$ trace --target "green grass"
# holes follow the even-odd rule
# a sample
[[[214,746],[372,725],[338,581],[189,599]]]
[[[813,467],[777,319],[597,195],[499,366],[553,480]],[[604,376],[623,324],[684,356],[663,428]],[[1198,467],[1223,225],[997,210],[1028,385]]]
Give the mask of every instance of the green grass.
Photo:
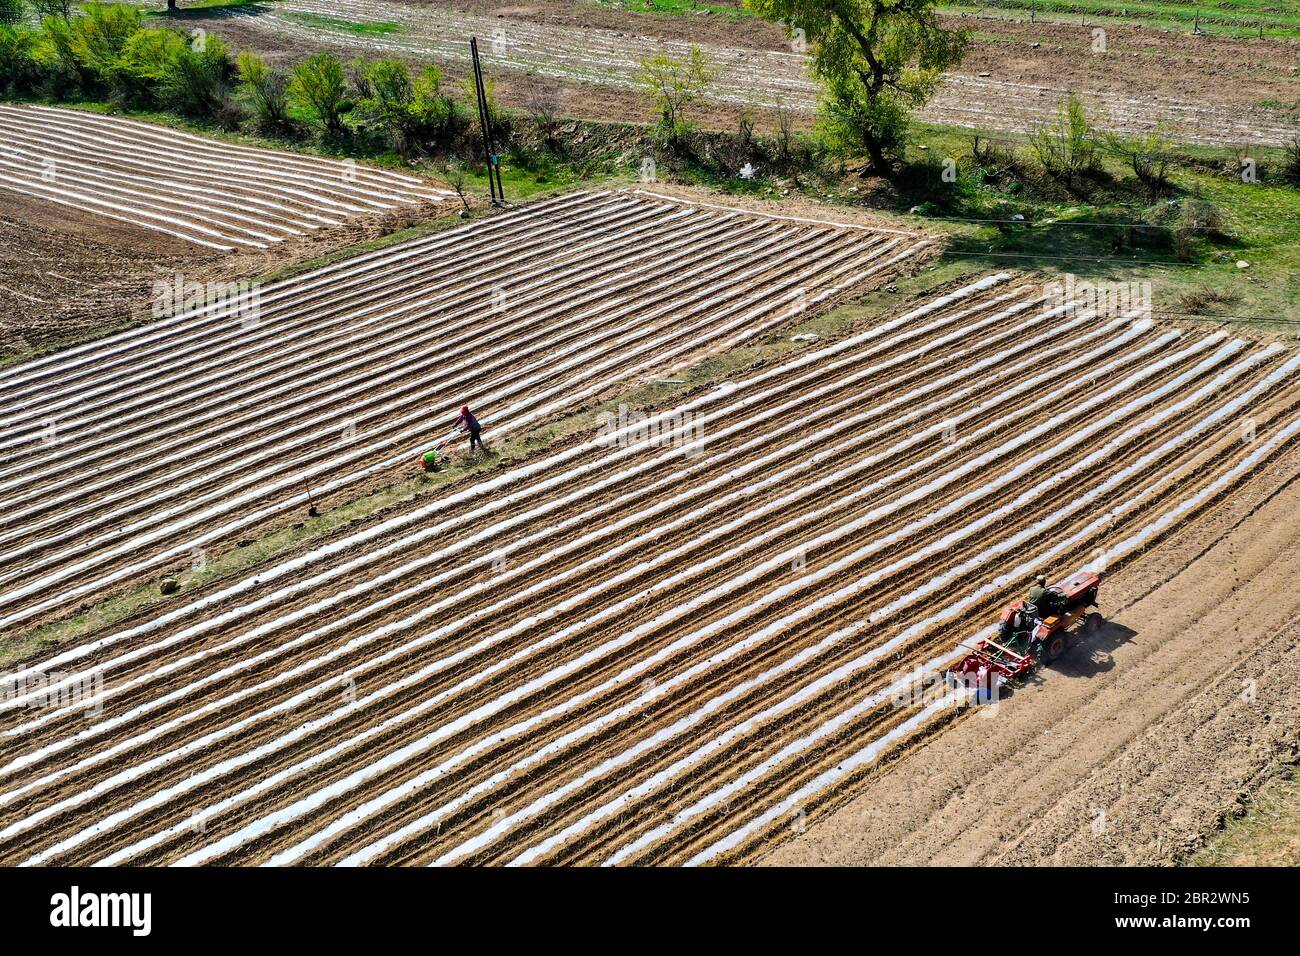
[[[1233,158],[1228,150],[1186,149],[1171,178],[1176,200],[1196,195],[1214,204],[1222,217],[1224,238],[1208,236],[1198,241],[1190,261],[1181,261],[1168,244],[1141,240],[1129,245],[1130,231],[1124,224],[1142,223],[1151,201],[1142,196],[1133,175],[1117,160],[1108,158],[1105,166],[1112,179],[1085,200],[1071,196],[1046,198],[1028,181],[1014,193],[1005,185],[985,183],[969,161],[970,136],[954,130],[930,127],[919,130],[919,143],[933,159],[926,185],[935,214],[929,221],[953,237],[948,256],[966,258],[990,268],[1018,267],[1054,273],[1069,272],[1098,279],[1151,281],[1157,311],[1178,318],[1244,317],[1247,323],[1275,332],[1289,327],[1284,320],[1300,314],[1300,190],[1269,176],[1280,164],[1280,151],[1254,150],[1262,174],[1258,182],[1247,183],[1219,169]],[[958,183],[944,184],[939,175],[943,157],[958,159]],[[1208,287],[1220,293],[1224,304],[1206,309],[1194,303],[1198,292]],[[1025,225],[970,220],[1006,220],[1017,214],[1025,216]]]
[[[917,123],[909,153],[910,167],[896,188],[872,187],[855,176],[801,175],[797,181],[762,171],[751,180],[691,166],[684,173],[694,182],[736,194],[776,199],[793,192],[834,204],[858,205],[900,217],[905,224],[941,231],[950,238],[946,256],[982,270],[1018,269],[1056,275],[1070,272],[1086,279],[1150,281],[1156,311],[1170,318],[1236,322],[1269,332],[1296,331],[1300,312],[1300,189],[1280,180],[1281,150],[1252,150],[1260,172],[1259,182],[1245,183],[1224,170],[1235,159],[1232,150],[1182,146],[1171,177],[1176,203],[1195,196],[1212,202],[1222,216],[1224,236],[1209,235],[1197,241],[1187,262],[1177,257],[1167,230],[1142,229],[1151,202],[1132,174],[1116,157],[1105,158],[1106,174],[1085,197],[1072,194],[1038,171],[1024,137],[1009,139],[1025,176],[988,180],[972,161],[970,131]],[[957,180],[948,184],[941,177],[945,158],[956,160]]]
[[[1266,783],[1243,809],[1241,815],[1226,820],[1222,832],[1213,838],[1186,863],[1190,866],[1207,867],[1240,866],[1300,866],[1300,777],[1288,769],[1285,774]]]
[[[284,17],[311,27],[341,31],[361,35],[386,35],[402,31],[404,27],[399,23],[387,21],[354,21],[336,17],[303,12],[291,11],[283,14]]]
[[[755,15],[748,8],[736,5],[701,3],[691,0],[594,0],[598,5],[638,13],[677,15],[696,15],[703,12],[732,19],[748,17]]]
[[[1027,18],[1032,9],[1038,19],[1078,22],[1086,18],[1089,25],[1140,23],[1144,25],[1189,32],[1198,22],[1203,32],[1233,36],[1258,36],[1262,27],[1264,37],[1285,38],[1300,38],[1300,8],[1274,0],[1217,0],[1213,2],[1197,3],[1184,0],[969,0],[947,0],[941,5],[949,11],[985,13],[1007,11]]]

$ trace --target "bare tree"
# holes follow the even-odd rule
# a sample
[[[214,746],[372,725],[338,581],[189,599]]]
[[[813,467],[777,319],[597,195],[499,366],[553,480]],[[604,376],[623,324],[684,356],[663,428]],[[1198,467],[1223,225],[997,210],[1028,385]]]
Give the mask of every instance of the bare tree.
[[[448,184],[462,202],[466,213],[470,213],[470,206],[465,193],[467,178],[463,165],[457,161],[453,160],[446,165],[445,176]]]
[[[559,96],[555,90],[541,85],[531,89],[525,99],[524,106],[530,117],[541,131],[548,146],[554,145],[558,126]]]

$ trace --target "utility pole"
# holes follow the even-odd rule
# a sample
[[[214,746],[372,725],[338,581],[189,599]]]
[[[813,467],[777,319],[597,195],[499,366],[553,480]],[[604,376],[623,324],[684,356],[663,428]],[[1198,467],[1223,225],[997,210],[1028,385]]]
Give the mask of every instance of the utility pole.
[[[488,177],[492,204],[501,205],[505,200],[499,165],[499,158],[497,152],[486,95],[476,37],[472,37],[470,42],[480,120],[484,143]]]

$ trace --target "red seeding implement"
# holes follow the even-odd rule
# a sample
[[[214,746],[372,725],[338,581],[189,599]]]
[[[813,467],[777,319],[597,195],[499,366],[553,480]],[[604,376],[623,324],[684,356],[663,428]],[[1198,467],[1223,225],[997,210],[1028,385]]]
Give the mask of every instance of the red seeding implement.
[[[983,685],[995,675],[1003,682],[1026,676],[1037,664],[1053,662],[1064,653],[1076,628],[1087,616],[1087,609],[1095,606],[1101,578],[1095,572],[1080,571],[1061,584],[1047,588],[1037,606],[1022,599],[1012,603],[1002,612],[996,638],[983,639],[950,673],[950,679],[967,683],[974,681]]]

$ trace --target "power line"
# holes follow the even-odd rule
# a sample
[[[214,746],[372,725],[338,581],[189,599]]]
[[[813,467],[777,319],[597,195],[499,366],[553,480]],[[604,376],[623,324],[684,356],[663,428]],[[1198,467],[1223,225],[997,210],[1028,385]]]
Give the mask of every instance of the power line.
[[[1166,266],[1175,266],[1191,268],[1204,268],[1207,264],[1183,262],[1171,260],[1146,260],[1090,255],[1072,255],[1064,254],[1050,255],[988,251],[984,252],[957,252],[945,249],[940,255],[955,257],[993,257],[1059,261],[1084,260],[1088,261],[1121,263],[1132,266],[1141,265]]]
[[[1032,221],[1024,219],[990,219],[967,217],[941,216],[930,216],[926,215],[919,218],[941,221],[967,223],[1010,224],[1029,226],[1047,226],[1054,225],[1076,227],[1146,228],[1175,230],[1181,228],[1189,230],[1212,230],[1216,228],[1211,226],[1178,226],[1166,224],[1155,224],[1143,222],[1085,222],[1056,219],[1052,220]]]

